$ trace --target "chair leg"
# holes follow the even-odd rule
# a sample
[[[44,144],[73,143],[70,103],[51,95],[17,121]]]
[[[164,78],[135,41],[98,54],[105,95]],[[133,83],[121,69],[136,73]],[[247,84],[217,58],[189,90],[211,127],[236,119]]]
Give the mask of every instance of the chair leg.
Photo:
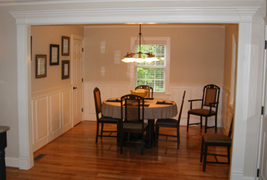
[[[159,127],[156,126],[155,133],[155,139],[154,146],[155,148],[158,142],[158,140],[159,134],[158,136],[159,132]]]
[[[205,172],[206,166],[207,152],[208,147],[205,143],[204,156],[203,168],[203,172]]]
[[[207,117],[205,117],[205,134],[207,131],[207,124],[208,126],[207,121]]]
[[[215,132],[217,132],[217,115],[215,115]]]
[[[200,116],[200,126],[202,130],[202,116]]]
[[[117,145],[120,145],[120,141],[121,143],[120,138],[120,133],[121,135],[120,131],[121,127],[120,129],[120,123],[118,121],[117,126]]]
[[[203,155],[204,141],[202,137],[201,147],[200,158],[200,162],[202,162],[203,156]]]
[[[121,133],[120,136],[121,136],[120,141],[120,146],[121,146],[120,150],[120,154],[122,154],[123,148],[123,139],[124,137],[123,136],[124,132],[119,132]]]
[[[228,164],[230,164],[230,147],[227,147],[227,154],[228,160]]]
[[[104,123],[101,123],[101,136],[100,136],[102,140],[103,129]]]
[[[98,140],[99,128],[99,123],[97,122],[96,137],[95,143],[96,141],[96,144]]]
[[[179,127],[177,127],[177,149],[179,149],[180,139]]]
[[[189,122],[190,114],[188,112],[187,121],[187,132],[189,127]]]
[[[141,138],[142,136],[142,140],[141,153],[141,157],[143,155],[144,143],[144,133],[143,131]]]

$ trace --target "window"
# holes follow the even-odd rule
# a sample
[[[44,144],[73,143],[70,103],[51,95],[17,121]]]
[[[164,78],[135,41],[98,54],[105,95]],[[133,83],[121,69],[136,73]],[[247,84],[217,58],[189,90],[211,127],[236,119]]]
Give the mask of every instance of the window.
[[[143,62],[145,63],[130,63],[129,65],[130,71],[133,76],[131,76],[131,81],[130,83],[133,88],[139,85],[148,85],[152,87],[153,87],[154,92],[163,92],[167,94],[169,93],[169,89],[170,59],[170,37],[143,37],[142,39],[143,41],[141,46],[142,50],[143,53],[150,52],[155,55],[155,56],[160,58],[160,61],[157,61],[149,63]],[[132,37],[131,40],[131,47],[135,47],[137,53],[138,47],[139,46],[137,40],[136,42],[136,37]]]
[[[151,52],[153,55],[159,59],[159,61],[149,62],[137,63],[136,66],[136,86],[143,85],[148,85],[152,87],[153,87],[154,92],[165,92],[165,86],[164,86],[166,62],[165,60],[166,52],[165,53],[166,46],[164,45],[141,45],[141,47],[138,46],[138,51],[139,53],[140,47],[142,53],[147,53]]]

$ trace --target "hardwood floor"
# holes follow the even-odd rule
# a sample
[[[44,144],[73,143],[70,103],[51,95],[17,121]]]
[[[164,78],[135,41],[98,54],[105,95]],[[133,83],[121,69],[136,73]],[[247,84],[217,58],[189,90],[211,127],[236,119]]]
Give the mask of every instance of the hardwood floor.
[[[116,179],[125,180],[164,180],[168,179],[195,180],[206,180],[217,179],[224,180],[229,179],[229,165],[221,164],[207,164],[205,173],[202,170],[203,165],[200,161],[200,151],[202,130],[197,126],[191,126],[188,133],[185,126],[181,126],[181,140],[180,149],[176,149],[176,143],[172,142],[159,142],[157,147],[148,148],[144,149],[144,155],[140,156],[140,150],[137,144],[128,144],[123,149],[123,154],[120,154],[120,149],[117,145],[116,139],[106,137],[95,142],[96,122],[84,121],[72,129],[44,147],[34,153],[35,160],[34,167],[27,171],[14,168],[7,167],[6,171],[8,180],[18,179],[23,180],[46,180],[63,179],[86,180],[92,179],[105,180],[112,180]],[[213,152],[226,153],[226,149],[222,148],[209,148]],[[166,128],[163,131],[175,134],[175,130]],[[214,129],[209,129],[207,133],[214,133]],[[108,125],[107,128],[115,128],[115,125]]]

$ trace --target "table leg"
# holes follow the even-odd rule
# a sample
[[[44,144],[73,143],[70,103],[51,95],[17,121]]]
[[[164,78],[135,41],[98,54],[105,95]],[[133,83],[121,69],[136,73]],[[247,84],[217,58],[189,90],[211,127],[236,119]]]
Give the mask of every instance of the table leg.
[[[152,147],[154,140],[154,119],[148,119],[148,137],[149,141],[148,142],[148,146],[149,148]]]

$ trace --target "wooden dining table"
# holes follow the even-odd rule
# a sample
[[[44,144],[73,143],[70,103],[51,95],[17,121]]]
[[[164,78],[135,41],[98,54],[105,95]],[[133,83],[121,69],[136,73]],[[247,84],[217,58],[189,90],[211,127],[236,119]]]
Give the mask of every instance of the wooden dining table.
[[[144,115],[144,119],[148,119],[148,128],[149,126],[148,133],[148,139],[149,137],[148,147],[151,147],[153,143],[154,135],[154,124],[156,119],[160,119],[169,118],[173,117],[177,115],[177,106],[175,102],[169,100],[157,98],[145,98],[144,102],[145,104]],[[105,116],[115,118],[121,118],[121,103],[120,98],[111,98],[103,101],[102,108],[102,114]]]

